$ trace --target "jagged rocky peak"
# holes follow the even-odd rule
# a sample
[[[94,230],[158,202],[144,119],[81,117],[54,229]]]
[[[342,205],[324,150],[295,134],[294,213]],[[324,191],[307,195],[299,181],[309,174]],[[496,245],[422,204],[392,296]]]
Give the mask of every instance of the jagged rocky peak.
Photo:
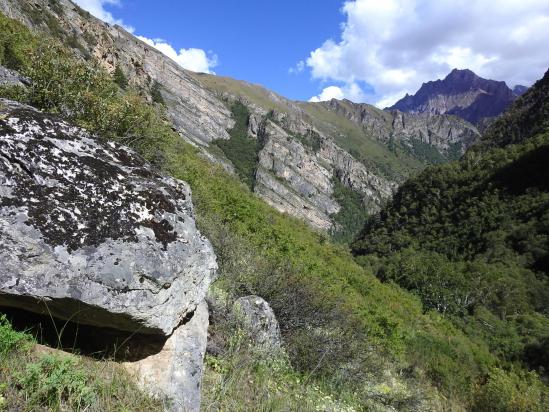
[[[478,76],[473,71],[466,69],[454,69],[442,80],[431,81],[423,84],[415,95],[407,95],[389,108],[409,113],[448,114],[456,115],[476,125],[480,125],[490,118],[497,117],[507,109],[511,104],[526,88],[518,85],[513,91],[502,81],[488,80]]]
[[[204,302],[206,292],[216,273],[216,258],[209,241],[200,234],[195,224],[190,189],[186,183],[158,173],[132,150],[112,142],[106,143],[78,127],[24,105],[0,99],[0,306],[54,317],[93,327],[138,335],[166,343],[158,350],[162,359],[169,358],[169,365],[156,375],[153,393],[162,392],[182,406],[172,410],[199,410],[201,366],[206,344],[207,312]],[[142,377],[151,373],[145,358],[138,366]],[[178,353],[171,350],[176,345]]]

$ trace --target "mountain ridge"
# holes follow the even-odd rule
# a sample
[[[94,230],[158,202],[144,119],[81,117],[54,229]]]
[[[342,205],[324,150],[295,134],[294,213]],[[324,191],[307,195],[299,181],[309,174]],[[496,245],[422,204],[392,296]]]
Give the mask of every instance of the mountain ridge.
[[[453,69],[445,78],[424,83],[414,95],[407,95],[385,110],[400,110],[408,113],[453,114],[476,125],[480,125],[484,121],[498,116],[505,111],[515,99],[526,91],[527,87],[518,85],[511,90],[504,81],[488,80],[478,76],[472,71],[468,69]]]

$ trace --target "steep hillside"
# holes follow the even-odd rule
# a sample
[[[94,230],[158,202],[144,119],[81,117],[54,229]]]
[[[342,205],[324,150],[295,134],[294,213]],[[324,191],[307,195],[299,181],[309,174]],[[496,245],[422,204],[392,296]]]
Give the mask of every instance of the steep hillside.
[[[310,103],[290,101],[260,86],[228,78],[197,73],[197,78],[223,100],[244,105],[248,110],[240,130],[253,140],[241,139],[241,143],[256,147],[257,165],[254,170],[251,150],[244,175],[249,176],[249,185],[275,207],[297,216],[304,214],[315,226],[327,228],[334,222],[341,227],[347,240],[352,237],[352,231],[344,229],[354,227],[362,220],[348,219],[344,216],[373,213],[391,194],[392,190],[408,176],[416,173],[428,164],[444,162],[461,156],[466,148],[478,138],[478,132],[471,124],[452,116],[409,115],[396,111],[389,114],[370,105],[334,100],[324,103]],[[244,163],[233,152],[243,153],[242,144],[232,151],[230,142],[219,142],[218,145],[233,163]]]
[[[547,118],[549,74],[546,74],[499,119],[488,129],[481,144],[469,151],[461,161],[427,169],[404,184],[378,216],[369,220],[354,246],[354,253],[363,265],[373,267],[381,281],[396,283],[418,295],[426,307],[435,309],[450,319],[470,336],[481,337],[508,370],[519,367],[536,372],[546,379],[549,368],[547,353],[549,341],[549,166],[549,125]]]
[[[289,101],[259,86],[226,78],[189,72],[118,26],[110,26],[96,19],[67,0],[39,0],[31,2],[14,0],[6,0],[0,4],[0,11],[36,30],[45,31],[56,37],[85,59],[96,58],[104,68],[117,77],[122,86],[136,89],[151,101],[162,102],[166,107],[170,121],[183,138],[201,147],[204,156],[234,172],[259,196],[279,210],[305,220],[314,227],[328,231],[341,240],[349,240],[364,220],[365,215],[375,212],[391,195],[397,185],[430,163],[437,163],[460,156],[468,145],[478,136],[474,127],[450,117],[432,118],[394,113],[378,126],[382,112],[369,105],[367,111],[373,114],[367,119],[358,119],[334,106]],[[352,220],[349,215],[361,215]]]
[[[407,95],[396,103],[390,108],[409,113],[445,114],[453,114],[476,125],[480,125],[487,119],[496,117],[505,111],[520,94],[524,93],[526,87],[517,85],[512,91],[504,82],[484,79],[467,69],[463,70],[455,69],[443,79],[424,83],[415,95]]]
[[[522,143],[530,137],[539,133],[546,131],[549,127],[549,71],[547,71],[542,79],[541,79],[530,89],[524,94],[498,119],[491,126],[483,135],[481,143],[478,147],[490,147],[497,146],[501,147],[510,144]]]
[[[329,109],[362,126],[366,133],[388,146],[393,152],[402,151],[415,158],[431,164],[458,159],[470,145],[478,139],[478,132],[471,124],[454,116],[444,114],[433,116],[425,113],[413,114],[403,112],[398,110],[382,111],[373,106],[366,104],[357,104],[347,100],[339,101],[334,99],[329,102],[320,103]]]

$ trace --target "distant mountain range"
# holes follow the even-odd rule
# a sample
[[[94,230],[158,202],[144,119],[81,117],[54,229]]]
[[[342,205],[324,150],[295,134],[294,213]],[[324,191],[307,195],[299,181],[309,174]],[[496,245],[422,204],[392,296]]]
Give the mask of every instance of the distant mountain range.
[[[461,70],[455,69],[442,80],[431,81],[423,84],[415,95],[407,95],[388,109],[411,113],[448,114],[457,116],[477,126],[482,126],[501,114],[513,103],[516,98],[525,93],[528,88],[519,84],[512,89],[503,81],[488,80],[480,77],[469,69]]]

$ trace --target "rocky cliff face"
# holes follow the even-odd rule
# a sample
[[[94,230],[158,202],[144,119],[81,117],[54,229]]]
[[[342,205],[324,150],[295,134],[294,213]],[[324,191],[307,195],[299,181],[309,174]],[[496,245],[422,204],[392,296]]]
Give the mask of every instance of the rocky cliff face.
[[[342,209],[334,197],[334,184],[338,181],[362,197],[364,208],[373,213],[391,194],[394,188],[410,173],[419,170],[432,160],[416,156],[418,141],[438,153],[441,161],[449,157],[450,150],[459,153],[477,136],[474,128],[449,116],[443,118],[383,112],[367,105],[354,105],[349,102],[331,102],[327,105],[293,102],[259,86],[220,77],[189,72],[118,26],[111,26],[96,19],[67,0],[36,0],[32,2],[6,0],[0,3],[0,11],[36,30],[45,31],[57,37],[84,57],[94,56],[112,74],[119,67],[133,86],[150,98],[152,89],[157,87],[166,105],[167,113],[176,130],[188,141],[201,147],[205,156],[229,170],[234,170],[230,161],[219,155],[219,150],[210,150],[211,143],[220,139],[227,140],[236,122],[230,106],[237,100],[249,109],[247,137],[261,143],[257,156],[253,190],[261,197],[279,210],[304,219],[315,227],[328,230],[334,227],[334,215]],[[394,141],[402,143],[400,152],[396,153],[391,147]]]
[[[296,139],[278,123],[270,120],[264,127],[262,138],[265,144],[259,153],[259,159],[254,190],[271,205],[282,211],[309,221],[313,226],[328,230],[332,228],[332,216],[340,211],[340,206],[332,197],[334,188],[333,179],[337,179],[364,196],[364,206],[373,212],[390,196],[395,186],[392,182],[371,172],[360,162],[355,159],[347,152],[339,147],[330,139],[313,130],[309,130],[317,140],[313,143],[307,142],[306,138]]]
[[[373,106],[366,104],[357,104],[347,100],[340,101],[332,98],[332,100],[321,104],[354,122],[360,125],[370,134],[382,142],[387,143],[391,140],[402,142],[413,152],[413,142],[417,141],[428,144],[437,149],[442,156],[451,157],[449,152],[454,146],[459,154],[463,154],[468,147],[479,138],[479,133],[476,128],[469,123],[453,116],[444,114],[433,116],[426,113],[408,113],[397,110],[382,111]]]
[[[455,69],[444,79],[424,83],[415,95],[407,95],[390,108],[409,113],[448,114],[453,114],[474,124],[480,124],[484,119],[496,117],[505,111],[517,97],[525,91],[525,86],[517,86],[512,91],[503,81],[485,80],[469,70],[461,70]]]
[[[57,0],[58,7],[48,0],[23,1],[17,0],[8,0],[0,2],[0,11],[6,15],[22,22],[32,28],[48,32],[64,42],[71,38],[69,44],[78,53],[88,56],[94,56],[112,74],[117,66],[126,74],[131,85],[149,93],[156,81],[160,86],[160,92],[166,103],[168,114],[176,129],[187,139],[198,144],[206,144],[215,139],[225,139],[229,137],[226,130],[232,126],[231,116],[225,105],[197,82],[190,72],[185,70],[154,48],[143,42],[119,26],[111,26],[92,16],[68,0]]]
[[[103,143],[83,130],[26,106],[0,99],[0,306],[12,307],[96,327],[162,338],[173,336],[169,342],[190,343],[177,349],[184,354],[173,361],[181,366],[178,373],[172,374],[171,385],[157,388],[179,405],[173,410],[198,410],[202,357],[205,351],[207,322],[189,322],[204,300],[207,289],[214,278],[217,266],[212,246],[197,230],[194,221],[190,189],[185,183],[157,173],[131,150],[114,143]]]

